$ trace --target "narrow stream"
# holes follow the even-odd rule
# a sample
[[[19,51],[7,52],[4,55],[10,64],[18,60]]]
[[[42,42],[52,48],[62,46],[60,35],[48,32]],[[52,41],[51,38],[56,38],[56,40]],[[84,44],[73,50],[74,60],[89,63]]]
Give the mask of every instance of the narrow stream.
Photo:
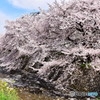
[[[36,96],[38,96],[31,93],[29,93],[28,89],[19,88],[21,89],[19,89],[18,87],[17,91],[18,89],[18,94],[20,98],[20,100],[36,100]],[[0,80],[9,80],[9,76],[5,74],[0,73]]]
[[[31,93],[30,94],[29,89],[23,88],[19,88],[21,89],[17,88],[18,94],[20,98],[20,100],[63,100],[61,99],[54,99],[54,98],[43,95],[39,94],[38,95],[36,94]],[[0,72],[0,80],[7,80],[9,83],[11,79],[10,79],[8,75],[4,74],[1,74]]]

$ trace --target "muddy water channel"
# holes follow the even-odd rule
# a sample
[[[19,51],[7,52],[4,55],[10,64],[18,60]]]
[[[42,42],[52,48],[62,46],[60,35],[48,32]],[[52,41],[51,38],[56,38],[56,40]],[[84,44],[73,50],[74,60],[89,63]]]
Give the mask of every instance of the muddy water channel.
[[[33,94],[28,91],[26,90],[28,89],[19,89],[18,94],[19,92],[19,96],[21,100],[63,100],[61,99],[55,99],[51,97],[45,96],[40,94],[36,95],[38,94]]]
[[[38,94],[37,96],[37,94],[33,94],[31,93],[26,89],[18,89],[18,94],[20,98],[20,100],[56,100],[54,99],[53,98],[42,95]]]
[[[36,94],[30,93],[28,88],[20,88],[22,87],[16,89],[18,92],[18,94],[20,98],[20,100],[63,100],[64,99],[57,98],[55,99],[55,98],[44,95],[40,94]],[[14,84],[12,80],[14,80],[10,78],[9,75],[3,74],[0,73],[0,80],[6,81],[6,82],[10,84]]]

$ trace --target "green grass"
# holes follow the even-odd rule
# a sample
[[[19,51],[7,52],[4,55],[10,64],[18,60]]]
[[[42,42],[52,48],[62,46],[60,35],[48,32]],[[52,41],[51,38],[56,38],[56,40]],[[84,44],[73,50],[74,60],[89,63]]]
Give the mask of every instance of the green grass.
[[[19,100],[19,99],[16,89],[9,87],[8,83],[4,82],[3,83],[0,79],[0,100]]]
[[[100,100],[100,97],[96,99],[96,100]]]

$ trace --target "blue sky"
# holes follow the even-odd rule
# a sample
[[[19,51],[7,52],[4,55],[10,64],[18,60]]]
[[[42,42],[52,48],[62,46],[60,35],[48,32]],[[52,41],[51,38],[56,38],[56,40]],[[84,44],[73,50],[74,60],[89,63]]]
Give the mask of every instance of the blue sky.
[[[4,26],[5,24],[5,20],[13,20],[23,15],[31,12],[35,12],[39,11],[39,7],[46,10],[47,8],[48,10],[48,6],[47,3],[51,4],[52,3],[56,0],[0,0],[0,34],[4,34],[5,32]],[[60,0],[57,1],[59,2]]]
[[[5,14],[10,16],[15,17],[21,16],[21,14],[25,14],[26,13],[31,12],[31,10],[21,9],[17,7],[12,5],[11,3],[6,0],[0,0],[0,11],[5,13]]]

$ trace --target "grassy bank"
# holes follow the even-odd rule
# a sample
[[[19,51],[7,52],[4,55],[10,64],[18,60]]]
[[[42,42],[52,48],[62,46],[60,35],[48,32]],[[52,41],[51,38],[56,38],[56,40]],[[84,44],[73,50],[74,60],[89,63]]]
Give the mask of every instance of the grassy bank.
[[[20,100],[17,94],[17,91],[13,88],[9,87],[8,83],[1,81],[0,82],[0,100]]]

